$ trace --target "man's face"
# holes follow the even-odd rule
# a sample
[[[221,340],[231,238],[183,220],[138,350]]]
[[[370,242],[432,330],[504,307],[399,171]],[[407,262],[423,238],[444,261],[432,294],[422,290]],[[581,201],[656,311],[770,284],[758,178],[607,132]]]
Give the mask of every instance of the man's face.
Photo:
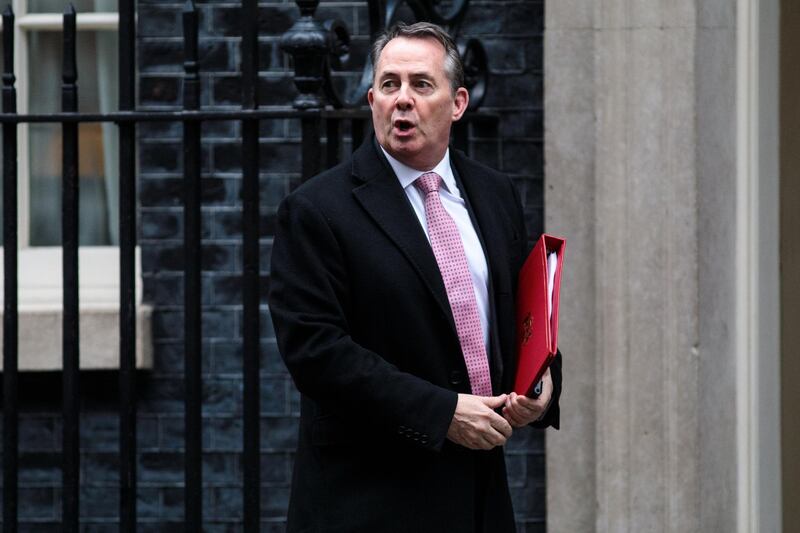
[[[449,142],[451,124],[460,118],[466,109],[468,101],[468,92],[461,86],[454,95],[445,71],[445,49],[436,39],[399,37],[389,41],[382,51],[375,69],[374,82],[368,93],[368,100],[371,108],[375,133],[378,141],[385,150],[398,160],[415,169],[428,170],[434,167],[443,157]]]

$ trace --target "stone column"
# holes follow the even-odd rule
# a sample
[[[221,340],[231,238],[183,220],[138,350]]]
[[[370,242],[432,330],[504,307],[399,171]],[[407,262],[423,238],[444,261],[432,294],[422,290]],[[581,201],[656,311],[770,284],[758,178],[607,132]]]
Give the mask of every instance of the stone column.
[[[595,113],[593,2],[585,0],[557,0],[546,3],[545,49],[545,229],[567,237],[566,268],[562,280],[559,344],[564,358],[565,388],[561,400],[562,423],[560,431],[546,432],[547,522],[549,532],[589,532],[594,530],[597,505],[597,489],[595,476],[597,412],[595,408],[596,329],[595,223]]]
[[[545,39],[545,229],[568,238],[559,337],[566,370],[561,430],[547,435],[548,530],[552,532],[729,531],[735,512],[735,493],[721,485],[735,469],[734,370],[733,352],[724,353],[733,306],[708,314],[733,281],[733,275],[711,275],[733,250],[732,212],[726,211],[734,196],[716,196],[715,187],[733,182],[735,131],[725,120],[735,121],[733,24],[724,17],[733,0],[573,0],[548,3]],[[706,253],[720,249],[723,257],[707,259]],[[701,495],[709,498],[708,509],[701,509]]]

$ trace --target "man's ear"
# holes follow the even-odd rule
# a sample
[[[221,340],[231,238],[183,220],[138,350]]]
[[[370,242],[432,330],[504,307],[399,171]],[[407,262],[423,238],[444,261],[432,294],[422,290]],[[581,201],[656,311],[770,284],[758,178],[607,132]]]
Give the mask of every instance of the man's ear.
[[[374,99],[373,90],[371,87],[368,90],[367,97],[368,103],[371,108],[372,108],[373,103]]]
[[[453,112],[452,119],[454,122],[459,120],[466,110],[468,106],[469,100],[469,94],[466,88],[460,86],[456,91],[454,97],[453,108]]]

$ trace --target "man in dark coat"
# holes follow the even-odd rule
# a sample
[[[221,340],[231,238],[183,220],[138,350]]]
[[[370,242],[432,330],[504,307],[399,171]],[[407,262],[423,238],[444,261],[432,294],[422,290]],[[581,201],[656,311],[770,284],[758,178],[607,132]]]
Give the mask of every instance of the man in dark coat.
[[[272,255],[270,308],[281,353],[301,394],[301,415],[288,520],[289,532],[507,533],[515,530],[502,447],[516,426],[559,427],[560,355],[544,377],[542,395],[533,399],[509,393],[515,368],[514,302],[518,273],[527,252],[527,238],[519,197],[509,178],[448,149],[451,124],[462,116],[469,102],[460,57],[449,35],[430,23],[394,27],[376,41],[373,51],[374,79],[368,94],[375,132],[348,161],[312,179],[290,194],[280,206]]]

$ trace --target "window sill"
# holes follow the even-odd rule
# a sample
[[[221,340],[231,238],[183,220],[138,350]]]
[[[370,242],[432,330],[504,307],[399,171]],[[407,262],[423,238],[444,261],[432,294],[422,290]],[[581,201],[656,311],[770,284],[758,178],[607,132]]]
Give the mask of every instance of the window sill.
[[[42,247],[19,250],[18,265],[19,334],[18,367],[19,371],[49,371],[62,369],[62,264],[61,248]],[[79,247],[80,357],[80,369],[85,370],[119,369],[120,302],[119,297],[119,247],[85,247]],[[140,369],[152,369],[151,307],[142,303],[141,284],[140,252],[137,247],[135,256],[136,300],[137,319],[136,332],[136,367]],[[2,313],[3,287],[0,283],[0,317]],[[2,249],[0,249],[0,280],[2,277]],[[0,338],[2,338],[2,322],[0,322]]]
[[[50,371],[62,369],[62,312],[60,308],[51,308],[19,308],[19,346],[18,367],[19,371]],[[119,345],[119,308],[103,306],[81,307],[80,314],[80,370],[100,370],[119,369],[120,364]],[[136,369],[151,369],[152,365],[151,306],[139,305],[137,309],[136,340]],[[0,369],[2,369],[2,358],[0,358]]]

